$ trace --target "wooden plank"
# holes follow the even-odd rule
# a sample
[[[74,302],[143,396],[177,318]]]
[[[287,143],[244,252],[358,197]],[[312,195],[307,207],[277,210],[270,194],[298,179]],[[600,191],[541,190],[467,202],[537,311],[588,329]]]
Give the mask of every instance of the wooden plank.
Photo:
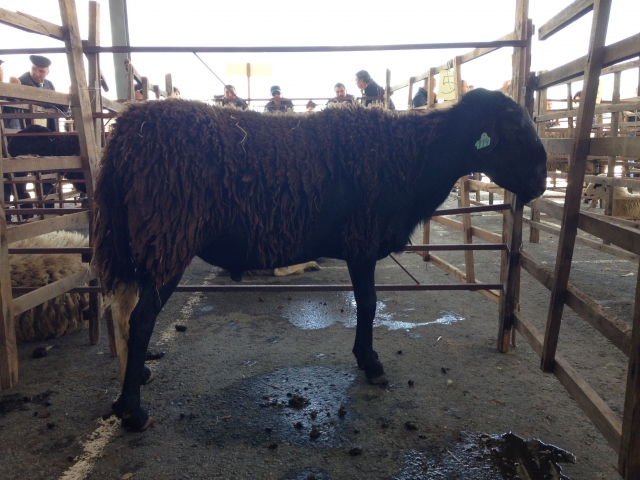
[[[477,180],[473,180],[469,179],[469,185],[470,189],[496,193],[503,195],[504,190],[503,188],[494,183],[488,183]]]
[[[629,356],[631,347],[631,329],[629,325],[607,311],[595,301],[582,291],[569,284],[566,304],[626,355]],[[521,254],[521,263],[523,268],[534,278],[550,291],[553,285],[553,271],[524,250]]]
[[[117,102],[104,97],[102,97],[102,100],[103,108],[108,110],[112,112],[119,112],[123,111],[124,105]]]
[[[424,222],[423,227],[423,244],[427,245],[428,244],[430,243],[430,232],[431,222],[428,220]],[[423,254],[422,255],[423,261],[429,261],[430,257],[430,252],[426,250],[421,253]]]
[[[431,253],[429,261],[435,266],[439,268],[460,281],[465,283],[465,285],[472,286],[471,284],[466,283],[466,277],[463,272],[441,258]],[[476,290],[481,294],[498,305],[500,296],[498,290]],[[476,279],[475,285],[483,285],[483,282]]]
[[[614,450],[618,452],[622,431],[622,422],[602,399],[565,359],[562,355],[556,354],[555,367],[553,373],[609,443]],[[536,353],[540,356],[543,351],[542,343],[543,339],[539,331],[518,312],[514,312],[514,325]]]
[[[81,160],[79,156],[55,157],[41,157],[21,156],[14,159],[1,159],[2,164],[2,168],[5,173],[28,172],[37,172],[41,171],[54,172],[64,172],[72,170],[77,170],[82,168]]]
[[[173,95],[173,87],[172,78],[171,74],[166,74],[165,77],[165,88],[167,96],[167,97],[164,98],[172,97]]]
[[[394,92],[401,89],[409,86],[411,80],[408,80],[401,83],[394,85],[389,88],[390,92]]]
[[[497,348],[499,352],[504,353],[509,352],[513,323],[513,312],[517,310],[519,301],[520,271],[520,250],[522,243],[522,227],[523,205],[514,194],[511,203],[511,211],[505,214],[506,224],[503,231],[508,234],[508,241],[509,249],[501,266],[501,272],[505,272],[503,283],[503,292],[499,307],[499,323],[497,341]]]
[[[14,315],[18,315],[49,300],[65,293],[73,288],[84,284],[96,278],[96,272],[90,268],[86,271],[78,272],[26,294],[13,299],[13,311]]]
[[[0,8],[0,23],[31,33],[35,33],[61,40],[63,39],[62,27],[42,19],[37,18],[21,12],[12,12],[3,8]]]
[[[602,67],[606,35],[611,4],[611,0],[595,0],[592,26],[588,51],[588,58],[585,68],[585,78],[575,133],[575,142],[568,175],[568,181],[555,267],[554,280],[548,312],[541,367],[544,372],[553,372],[554,362],[570,273],[574,247],[577,233],[583,182],[586,166],[593,114],[597,92],[599,74]]]
[[[589,155],[594,156],[614,156],[636,158],[640,158],[640,137],[604,137],[602,138],[592,138],[590,142]]]
[[[493,243],[502,243],[502,239],[501,235],[486,230],[479,227],[472,227],[471,229],[472,235],[480,239]],[[462,222],[442,216],[432,217],[431,221],[438,223],[458,231],[463,231]]]
[[[465,274],[467,283],[475,283],[475,268],[473,251],[465,251],[464,257],[465,259]],[[473,243],[473,236],[471,230],[471,217],[470,213],[462,213],[463,237],[463,243],[468,244]],[[461,183],[460,193],[461,201],[461,207],[465,208],[470,207],[469,202],[469,189],[466,177]]]
[[[604,244],[585,237],[577,236],[576,239],[576,243],[580,244],[617,257],[637,264],[640,263],[640,256],[628,252],[617,247]],[[560,235],[560,228],[550,224],[538,221],[533,221],[525,218],[524,221],[529,224],[531,228],[549,233],[558,236]]]
[[[408,82],[408,99],[407,108],[409,111],[412,107],[413,93],[413,85],[415,82],[415,77],[410,77],[409,81]]]
[[[85,175],[85,184],[90,208],[93,208],[94,187],[98,168],[98,161],[100,157],[95,134],[91,104],[87,88],[87,80],[85,72],[82,48],[82,40],[80,34],[74,0],[59,0],[61,18],[64,29],[65,45],[71,82],[73,113],[74,111],[74,123],[78,136]]]
[[[6,236],[9,244],[17,241],[60,230],[76,227],[87,224],[90,219],[89,212],[82,212],[69,215],[65,215],[61,216],[33,222],[7,228]]]
[[[27,100],[60,105],[65,107],[69,105],[70,95],[54,91],[41,88],[36,88],[29,86],[7,83],[0,83],[0,98],[18,98],[22,100]]]
[[[477,48],[460,56],[460,63],[463,64],[487,54],[496,50],[501,47],[491,47],[487,48]],[[516,32],[511,32],[497,39],[499,41],[506,41],[517,40]]]
[[[542,74],[537,77],[537,88],[541,89],[545,88],[572,80],[584,73],[587,60],[587,54],[562,66]],[[632,58],[640,54],[640,33],[639,33],[605,47],[602,67],[606,67]]]
[[[5,213],[4,196],[0,201],[0,267],[0,314],[0,390],[12,388],[18,381],[18,368],[17,345],[15,333],[15,321],[12,309],[12,302],[11,275],[9,266],[9,256],[8,252],[9,240],[7,234],[7,223]],[[0,161],[0,178],[4,179],[4,161]],[[6,155],[6,138],[2,136],[3,143],[1,153]],[[0,134],[4,134],[4,123],[0,120]],[[13,176],[9,172],[8,177]]]
[[[635,228],[630,227],[625,223],[619,221],[615,222],[608,217],[601,215],[580,212],[578,218],[578,228],[590,234],[607,241],[629,252],[640,255],[640,232]],[[532,204],[543,213],[545,213],[558,220],[562,219],[562,206],[548,200],[536,199]]]
[[[615,104],[604,104],[596,105],[594,110],[595,114],[609,113],[627,111],[634,111],[640,109],[640,101],[636,101],[632,102],[626,102]],[[533,119],[537,123],[544,122],[548,120],[557,119],[562,119],[577,114],[576,110],[554,110],[550,113],[546,113],[538,115]],[[554,131],[558,131],[561,129],[551,130]]]
[[[640,179],[615,177],[614,178],[592,175],[585,175],[584,181],[588,183],[599,183],[605,185],[622,186],[634,189],[640,189]],[[557,172],[548,172],[547,175],[551,178],[567,179],[567,173]],[[580,213],[588,214],[589,212],[584,211]],[[605,139],[596,139],[599,141]],[[623,141],[623,138],[619,139]],[[619,164],[622,162],[616,162]]]
[[[538,40],[542,41],[548,38],[580,18],[589,12],[593,10],[593,6],[594,0],[576,0],[561,11],[544,24],[538,29]]]
[[[640,282],[638,282],[636,288],[633,319],[633,327],[631,343],[631,353],[629,357],[624,408],[621,440],[619,449],[618,468],[619,473],[626,479],[640,478]]]

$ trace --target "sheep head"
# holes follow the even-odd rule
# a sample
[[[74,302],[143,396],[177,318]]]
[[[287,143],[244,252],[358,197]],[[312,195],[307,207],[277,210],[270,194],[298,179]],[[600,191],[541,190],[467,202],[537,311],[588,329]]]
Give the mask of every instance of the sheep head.
[[[456,120],[470,135],[466,136],[466,150],[471,153],[471,170],[483,172],[499,185],[515,193],[523,202],[527,203],[543,194],[546,188],[546,153],[533,124],[526,110],[502,93],[480,89],[475,89],[464,96],[457,106]]]

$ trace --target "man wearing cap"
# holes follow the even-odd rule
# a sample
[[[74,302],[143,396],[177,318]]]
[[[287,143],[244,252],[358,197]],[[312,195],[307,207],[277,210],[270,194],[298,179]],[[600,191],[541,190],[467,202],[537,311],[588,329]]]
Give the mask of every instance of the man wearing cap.
[[[273,85],[270,90],[272,96],[272,100],[268,102],[265,106],[265,112],[276,112],[293,111],[293,104],[291,100],[281,97],[281,90],[279,86]]]
[[[30,55],[30,59],[32,63],[31,70],[18,77],[17,80],[23,85],[55,91],[55,88],[51,81],[46,79],[49,73],[49,67],[51,64],[51,60],[43,56],[37,55]],[[57,131],[57,119],[47,119],[47,128],[53,131]],[[15,79],[15,77],[11,77],[12,83]],[[31,124],[31,122],[27,120],[27,124]]]

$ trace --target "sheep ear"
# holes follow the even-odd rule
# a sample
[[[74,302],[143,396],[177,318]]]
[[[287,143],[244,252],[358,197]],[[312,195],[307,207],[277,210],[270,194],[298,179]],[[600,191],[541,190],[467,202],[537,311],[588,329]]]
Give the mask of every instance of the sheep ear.
[[[485,155],[492,152],[498,143],[498,137],[494,132],[490,131],[488,132],[484,132],[480,135],[479,139],[475,142],[474,147],[479,154]]]

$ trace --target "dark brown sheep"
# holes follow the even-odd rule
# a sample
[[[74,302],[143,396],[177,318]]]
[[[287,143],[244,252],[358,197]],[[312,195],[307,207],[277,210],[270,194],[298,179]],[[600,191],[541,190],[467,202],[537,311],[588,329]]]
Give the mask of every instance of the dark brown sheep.
[[[402,251],[415,227],[443,202],[457,179],[470,171],[482,171],[527,202],[543,193],[546,180],[545,151],[526,112],[504,94],[478,89],[467,94],[454,108],[427,114],[412,112],[403,114],[354,106],[332,107],[313,115],[269,115],[207,106],[201,103],[178,100],[133,104],[120,116],[106,149],[96,189],[95,260],[115,316],[128,340],[128,359],[121,359],[124,376],[123,391],[113,408],[128,429],[146,429],[149,414],[140,406],[140,385],[144,377],[144,357],[157,315],[172,293],[187,266],[196,254],[210,263],[227,269],[236,281],[247,270],[279,267],[325,256],[347,260],[357,306],[357,328],[353,353],[372,384],[386,382],[383,367],[372,347],[372,330],[376,301],[374,274],[376,261],[394,252]]]

